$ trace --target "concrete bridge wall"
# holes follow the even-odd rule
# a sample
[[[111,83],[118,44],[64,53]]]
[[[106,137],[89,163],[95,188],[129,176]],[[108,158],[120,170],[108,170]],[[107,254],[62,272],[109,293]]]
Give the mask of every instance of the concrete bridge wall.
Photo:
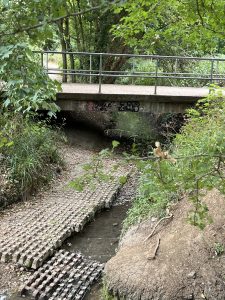
[[[57,103],[63,111],[75,111],[77,112],[81,111],[92,112],[118,112],[125,111],[136,112],[140,112],[147,113],[145,112],[158,113],[182,113],[189,107],[193,105],[200,97],[194,97],[166,96],[161,96],[153,95],[149,96],[145,95],[116,95],[94,94],[73,94],[59,93],[57,97]]]
[[[202,88],[164,87],[157,87],[157,94],[155,94],[155,88],[152,86],[129,86],[109,84],[105,84],[101,86],[101,93],[99,93],[99,86],[92,84],[62,84],[62,92],[58,93],[57,98],[57,102],[61,109],[67,111],[76,111],[97,112],[101,111],[110,112],[121,111],[161,113],[183,113],[185,109],[196,103],[198,99],[205,97],[208,93],[208,88]]]

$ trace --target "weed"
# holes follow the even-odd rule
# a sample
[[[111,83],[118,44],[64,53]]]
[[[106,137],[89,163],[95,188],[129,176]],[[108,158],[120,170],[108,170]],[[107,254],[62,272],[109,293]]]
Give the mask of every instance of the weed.
[[[223,254],[225,250],[224,245],[218,242],[217,241],[214,245],[214,248],[216,256],[219,256]]]
[[[102,284],[101,294],[102,300],[117,300],[118,298],[110,294],[108,287],[105,280],[103,280],[103,286]]]

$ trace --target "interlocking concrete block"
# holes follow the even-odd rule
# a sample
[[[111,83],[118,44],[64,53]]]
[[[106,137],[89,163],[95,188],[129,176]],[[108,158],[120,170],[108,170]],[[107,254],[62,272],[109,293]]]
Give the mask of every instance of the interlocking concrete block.
[[[97,262],[88,260],[79,253],[72,253],[62,250],[54,255],[55,256],[36,271],[30,278],[24,287],[21,291],[21,296],[29,295],[35,299],[39,300],[44,299],[57,300],[61,299],[65,300],[74,299],[83,299],[84,295],[89,291],[91,286],[100,276],[103,268],[103,265]]]

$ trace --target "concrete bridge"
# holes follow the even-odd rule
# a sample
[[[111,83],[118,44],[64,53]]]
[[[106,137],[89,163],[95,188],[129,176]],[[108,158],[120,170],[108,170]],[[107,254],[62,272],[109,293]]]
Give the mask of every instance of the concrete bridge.
[[[155,86],[140,86],[107,84],[103,84],[101,93],[98,92],[99,86],[96,84],[88,84],[64,83],[62,86],[62,92],[58,93],[57,98],[57,103],[63,111],[75,111],[98,112],[103,111],[107,112],[118,111],[145,112],[163,113],[170,112],[177,113],[184,112],[184,110],[193,105],[198,99],[206,97],[209,92],[209,88],[173,87],[169,87],[159,86],[157,94],[154,93]]]
[[[57,102],[61,109],[67,111],[81,111],[85,112],[98,111],[117,111],[150,112],[158,113],[171,112],[177,113],[182,112],[188,107],[194,104],[198,99],[206,97],[209,92],[209,88],[210,84],[220,84],[225,82],[225,58],[168,56],[124,54],[104,53],[70,52],[45,51],[36,53],[40,56],[40,62],[50,77],[62,81],[62,90],[57,96]],[[144,68],[140,71],[140,67],[144,62]],[[146,85],[141,85],[144,79]],[[198,87],[192,87],[191,85],[200,86]]]

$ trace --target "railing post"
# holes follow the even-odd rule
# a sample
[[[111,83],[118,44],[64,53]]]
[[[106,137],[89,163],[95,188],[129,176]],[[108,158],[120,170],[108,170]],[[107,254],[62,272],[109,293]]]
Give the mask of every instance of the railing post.
[[[210,82],[213,83],[213,79],[214,65],[214,60],[212,60],[211,63],[211,71]]]
[[[100,54],[99,70],[99,93],[101,93],[102,78],[102,54]]]
[[[90,70],[89,75],[90,73],[90,78],[89,79],[91,85],[92,82],[92,75],[91,77],[92,71],[92,56],[90,53]]]
[[[132,75],[135,75],[134,74],[135,68],[134,64],[134,60],[132,60]],[[134,77],[132,76],[132,86],[134,83]]]
[[[48,53],[46,53],[46,69],[48,75]]]
[[[213,78],[214,64],[214,60],[212,60],[211,63],[211,68],[210,79],[211,85],[213,82]],[[209,89],[209,93],[211,93],[211,89]]]
[[[44,67],[44,54],[45,53],[41,52],[41,66]]]
[[[178,61],[176,57],[175,64],[175,73],[177,73],[177,69]]]
[[[157,94],[157,90],[158,76],[158,59],[157,57],[156,62],[155,77],[155,85],[154,94],[156,95]]]
[[[217,59],[216,64],[216,76],[217,78],[220,74],[219,73],[219,61]]]

